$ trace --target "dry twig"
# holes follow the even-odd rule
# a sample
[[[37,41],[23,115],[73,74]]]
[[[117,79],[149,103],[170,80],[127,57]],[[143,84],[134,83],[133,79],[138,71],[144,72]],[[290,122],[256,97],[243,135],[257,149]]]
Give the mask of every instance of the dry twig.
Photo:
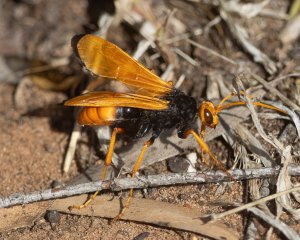
[[[288,239],[300,239],[299,235],[291,228],[283,222],[278,219],[273,215],[269,214],[270,215],[267,214],[263,211],[253,206],[255,206],[264,203],[273,199],[298,190],[300,189],[299,185],[298,187],[293,188],[282,192],[277,193],[250,203],[241,206],[219,214],[214,214],[208,217],[205,217],[206,221],[208,218],[209,222],[214,221],[218,219],[224,218],[226,216],[230,214],[233,214],[247,209],[247,210],[251,212],[258,217],[262,219],[273,227],[274,227],[281,231],[287,238]]]
[[[270,74],[274,74],[277,70],[276,63],[273,61],[264,53],[259,49],[253,45],[249,39],[248,33],[247,30],[237,23],[231,15],[230,10],[233,8],[225,1],[220,1],[221,5],[220,6],[220,14],[222,18],[226,23],[231,31],[232,35],[248,53],[252,55],[255,62],[262,64],[266,71]]]
[[[236,169],[231,172],[231,178],[226,174],[220,171],[197,172],[180,174],[163,174],[144,177],[116,179],[109,181],[97,181],[70,186],[51,189],[29,193],[22,193],[16,194],[6,197],[0,198],[0,208],[29,203],[37,201],[53,199],[70,196],[107,189],[114,191],[119,191],[132,188],[144,188],[162,186],[166,186],[178,184],[204,183],[231,181],[232,177],[237,181],[256,178],[265,178],[275,176],[279,173],[280,168],[279,166],[274,168],[248,169],[244,170],[240,169]],[[289,175],[300,175],[300,166],[294,165],[289,165],[288,169]]]
[[[249,208],[248,210],[254,214],[258,217],[262,219],[269,224],[275,228],[276,228],[282,232],[285,236],[288,239],[295,240],[299,240],[300,238],[298,234],[291,228],[286,224],[278,219],[275,218],[275,216],[269,216],[266,214],[261,210],[257,208]]]

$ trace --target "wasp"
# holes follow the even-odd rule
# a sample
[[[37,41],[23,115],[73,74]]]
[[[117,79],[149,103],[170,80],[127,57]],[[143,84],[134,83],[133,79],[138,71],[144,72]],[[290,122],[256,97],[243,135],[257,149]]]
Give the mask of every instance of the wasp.
[[[65,106],[78,106],[82,107],[78,117],[78,123],[81,125],[100,126],[110,126],[112,130],[110,142],[101,176],[101,180],[105,179],[107,167],[111,165],[112,161],[112,156],[117,136],[123,134],[133,139],[141,138],[150,133],[152,134],[144,144],[132,170],[132,178],[136,175],[142,161],[144,154],[164,130],[171,129],[176,129],[179,138],[186,138],[191,134],[198,143],[202,152],[208,154],[214,165],[226,172],[226,168],[217,159],[204,141],[205,128],[214,128],[219,124],[218,114],[223,110],[227,108],[247,104],[243,101],[224,103],[236,94],[234,93],[227,95],[217,106],[209,101],[203,101],[199,103],[195,99],[176,89],[171,81],[167,82],[161,79],[151,71],[131,57],[125,52],[114,44],[94,35],[87,34],[75,38],[75,50],[87,70],[94,75],[116,80],[125,84],[133,89],[133,93],[123,93],[103,91],[90,92],[76,97],[65,102]],[[84,204],[70,207],[80,209],[86,207],[99,193],[99,191],[93,194]],[[259,102],[253,102],[253,104],[259,106],[275,110],[283,113],[283,111],[273,106]],[[133,189],[131,189],[125,205],[119,216],[123,214],[125,209],[129,207],[130,201],[133,194]],[[201,122],[201,128],[198,134],[195,129],[198,118]]]

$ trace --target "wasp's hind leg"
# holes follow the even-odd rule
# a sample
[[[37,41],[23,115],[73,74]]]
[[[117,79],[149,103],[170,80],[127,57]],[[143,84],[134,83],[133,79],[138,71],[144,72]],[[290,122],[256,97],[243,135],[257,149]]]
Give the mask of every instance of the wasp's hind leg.
[[[103,181],[105,179],[107,170],[107,167],[111,165],[112,161],[112,157],[116,140],[117,133],[118,134],[120,134],[124,131],[120,128],[114,128],[112,133],[110,142],[104,165],[101,175],[101,181]],[[76,209],[81,209],[87,207],[95,198],[99,193],[101,191],[96,191],[84,204],[80,205],[74,205],[69,207],[69,210]]]
[[[154,142],[157,136],[152,136],[149,140],[145,142],[137,160],[135,163],[135,164],[132,171],[131,177],[135,177],[136,174],[139,169],[140,166],[143,159],[144,155],[146,151]],[[127,208],[129,207],[131,199],[133,195],[133,189],[130,189],[129,195],[124,206],[121,210],[119,214],[114,218],[114,221],[119,220],[124,214]]]

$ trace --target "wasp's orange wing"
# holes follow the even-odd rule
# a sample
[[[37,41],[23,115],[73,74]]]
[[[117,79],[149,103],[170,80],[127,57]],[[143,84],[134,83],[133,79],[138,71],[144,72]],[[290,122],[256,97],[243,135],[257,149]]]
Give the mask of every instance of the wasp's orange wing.
[[[150,96],[160,96],[169,93],[172,89],[173,85],[169,82],[165,82],[141,64],[135,60],[121,49],[115,45],[101,38],[88,34],[81,37],[77,43],[77,51],[79,56],[88,70],[95,74],[100,76],[114,79],[136,88],[141,92]]]
[[[168,101],[157,98],[142,95],[127,93],[119,93],[109,92],[97,91],[95,92],[90,92],[74,98],[67,101],[65,103],[66,106],[74,106],[97,107],[130,107],[143,109],[154,110],[164,110],[168,109]]]

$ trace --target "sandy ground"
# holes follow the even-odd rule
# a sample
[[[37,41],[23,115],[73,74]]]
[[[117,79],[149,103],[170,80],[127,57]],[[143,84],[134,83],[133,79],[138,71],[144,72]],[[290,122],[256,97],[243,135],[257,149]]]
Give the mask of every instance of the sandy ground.
[[[26,74],[22,74],[12,82],[7,79],[0,82],[0,196],[6,196],[18,192],[28,192],[50,188],[55,182],[66,183],[89,167],[104,159],[106,152],[99,152],[96,138],[92,130],[85,129],[70,170],[66,175],[61,172],[71,132],[75,121],[73,109],[62,106],[63,102],[71,95],[79,94],[83,88],[75,87],[55,90],[47,84],[46,91],[38,87],[44,80],[34,84]],[[68,57],[72,54],[70,40],[74,34],[85,31],[94,32],[97,19],[91,18],[93,10],[103,13],[104,9],[110,13],[114,11],[110,3],[105,7],[98,3],[97,8],[91,8],[93,1],[79,1],[77,5],[66,1],[60,4],[36,0],[36,5],[25,1],[13,1],[5,3],[8,10],[0,13],[0,26],[8,40],[4,41],[0,36],[0,45],[6,46],[0,50],[0,57],[13,58],[11,69],[34,69],[36,62],[51,65],[53,59],[68,58],[68,67],[62,71],[64,76],[79,78],[84,83],[78,59]],[[127,221],[120,221],[112,223],[107,219],[59,213],[59,222],[51,225],[43,213],[34,224],[27,227],[0,233],[0,239],[178,239],[204,239],[197,234],[146,224]],[[166,64],[174,64],[176,78],[184,71],[186,78],[180,89],[197,99],[218,97],[217,82],[212,80],[219,78],[226,86],[230,86],[233,76],[240,70],[208,52],[182,42],[175,42],[171,48],[167,45],[160,46],[155,50],[161,54],[160,58],[153,58],[153,52],[145,54],[143,61],[149,68],[161,73],[166,69]],[[234,182],[228,185],[216,184],[178,186],[156,188],[146,191],[136,191],[135,197],[140,198],[144,197],[155,200],[179,205],[199,211],[199,215],[224,211],[232,203],[243,203],[251,200],[249,196],[249,186],[245,183]],[[278,38],[281,28],[285,25],[281,18],[263,17],[259,16],[250,22],[240,17],[239,22],[248,28],[252,43],[272,59],[276,59],[279,71],[278,75],[285,75],[291,72],[299,72],[299,41],[283,49]],[[211,28],[207,34],[195,36],[197,42],[235,60],[241,64],[239,68],[248,69],[267,79],[268,75],[261,64],[254,63],[253,58],[236,42],[228,31],[228,27],[221,21],[221,25]],[[199,26],[207,26],[216,12],[214,7],[200,8],[200,12],[175,0],[172,4],[165,1],[169,10],[173,7],[180,9],[176,16],[183,22],[178,22],[174,19],[168,23],[170,37],[183,27],[182,33],[188,30],[194,30]],[[141,38],[138,33],[139,29],[117,21],[118,17],[107,37],[129,52],[133,51]],[[299,78],[288,78],[277,85],[278,90],[293,102],[299,103]],[[234,151],[223,139],[219,138],[208,143],[216,157],[223,160],[234,159]],[[236,214],[221,220],[225,226],[243,236],[249,218]],[[276,137],[284,130],[288,122],[284,120],[264,120],[262,126]],[[295,153],[299,152],[299,145],[293,125],[282,142],[286,145],[293,145]],[[251,121],[244,123],[254,136],[259,138],[272,157],[279,161],[278,155],[274,149],[260,138]],[[160,3],[154,0],[150,6],[160,23],[164,22],[167,11],[163,12]],[[146,174],[168,171],[164,161],[141,171]],[[173,47],[180,48],[201,64],[194,66],[180,55],[175,55]],[[263,238],[269,226],[258,220],[254,220],[258,230],[257,238]],[[287,1],[271,1],[270,8],[287,12]],[[299,233],[299,224],[287,214],[283,214],[282,220]],[[267,92],[266,99],[278,101],[276,97]],[[143,10],[136,6],[132,9],[143,16]],[[284,237],[276,232],[271,238],[281,239]],[[24,60],[20,68],[15,58]],[[146,21],[150,21],[153,16],[144,16]],[[228,161],[227,165],[231,165],[233,161]],[[294,178],[294,183],[300,179]]]

